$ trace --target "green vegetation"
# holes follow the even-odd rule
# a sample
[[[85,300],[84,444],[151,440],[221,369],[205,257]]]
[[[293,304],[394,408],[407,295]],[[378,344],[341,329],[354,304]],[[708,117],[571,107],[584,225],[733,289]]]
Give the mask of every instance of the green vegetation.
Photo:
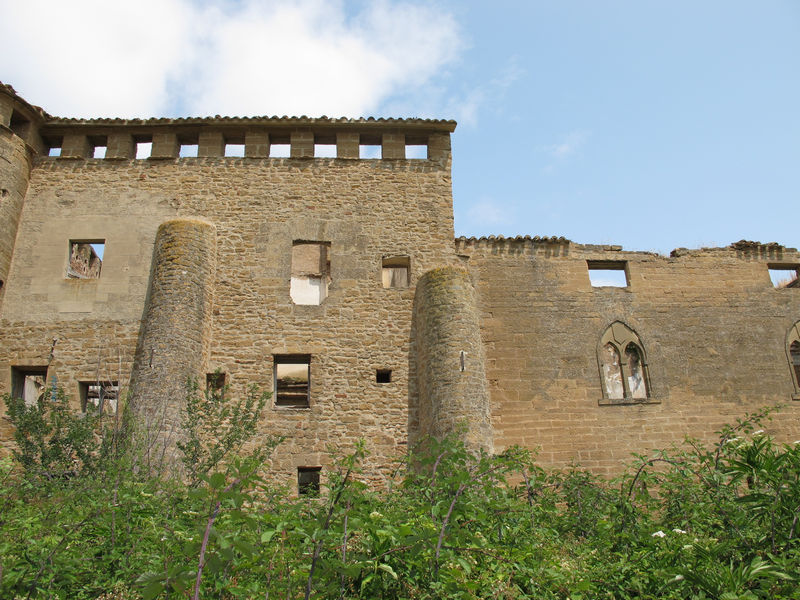
[[[473,455],[455,440],[433,441],[399,465],[384,490],[372,490],[362,482],[361,466],[367,450],[363,443],[325,469],[327,483],[320,498],[297,496],[263,479],[267,455],[277,441],[255,451],[247,449],[266,397],[253,391],[242,401],[227,401],[225,391],[200,392],[190,384],[184,422],[188,435],[181,443],[186,470],[183,481],[137,467],[136,452],[125,442],[128,417],[73,416],[62,394],[46,394],[35,408],[5,397],[20,449],[13,459],[0,462],[0,597],[93,599],[174,598],[414,598],[681,598],[711,599],[797,598],[800,562],[800,444],[781,446],[756,429],[768,411],[742,420],[720,432],[718,443],[708,446],[689,440],[684,446],[634,458],[626,475],[613,482],[602,481],[576,466],[560,471],[543,471],[527,452],[514,448],[498,456]]]

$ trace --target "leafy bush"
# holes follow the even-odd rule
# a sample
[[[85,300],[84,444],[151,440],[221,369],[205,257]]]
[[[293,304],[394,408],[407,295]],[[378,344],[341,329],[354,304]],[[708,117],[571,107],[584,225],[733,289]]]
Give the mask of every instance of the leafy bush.
[[[431,441],[403,461],[385,490],[370,490],[359,469],[367,451],[362,443],[332,463],[322,497],[297,497],[261,478],[262,453],[241,454],[245,444],[232,444],[224,459],[197,470],[195,483],[137,477],[122,459],[93,474],[83,471],[48,488],[32,486],[7,463],[0,463],[0,597],[63,598],[167,598],[528,598],[715,598],[719,599],[796,598],[800,568],[800,444],[780,445],[756,429],[767,413],[750,416],[721,431],[718,442],[708,447],[690,439],[684,446],[636,457],[625,475],[608,483],[575,466],[559,471],[545,471],[523,450],[511,449],[499,456],[472,453],[456,440]],[[200,450],[195,456],[214,456],[213,446]],[[203,414],[231,415],[211,407]]]

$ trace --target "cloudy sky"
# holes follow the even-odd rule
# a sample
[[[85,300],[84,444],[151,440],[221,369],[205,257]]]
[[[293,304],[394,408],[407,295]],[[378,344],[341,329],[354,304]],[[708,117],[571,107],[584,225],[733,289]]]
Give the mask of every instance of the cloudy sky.
[[[0,0],[0,78],[30,101],[61,117],[233,115],[388,116],[451,118],[460,121],[454,136],[454,189],[457,235],[561,235],[581,243],[614,243],[632,249],[668,252],[673,248],[724,245],[742,238],[800,246],[800,3],[796,0],[671,0],[667,2],[633,0],[407,1],[138,0],[134,3],[103,0]]]

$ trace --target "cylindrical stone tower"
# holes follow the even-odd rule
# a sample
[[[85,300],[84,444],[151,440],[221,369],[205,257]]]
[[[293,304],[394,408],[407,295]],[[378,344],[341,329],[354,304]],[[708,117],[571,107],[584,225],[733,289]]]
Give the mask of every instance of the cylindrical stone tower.
[[[0,283],[0,310],[2,306],[2,300],[11,262],[19,223],[30,176],[31,162],[30,150],[24,140],[18,136],[4,122],[0,126],[0,150],[0,225]],[[0,97],[1,101],[6,97]]]
[[[416,363],[420,434],[440,438],[451,433],[459,433],[469,447],[493,452],[493,436],[490,415],[488,387],[485,372],[485,356],[480,333],[476,294],[467,270],[455,267],[442,267],[425,273],[418,281],[415,300]]]
[[[180,409],[185,400],[187,379],[194,378],[204,381],[211,337],[213,289],[216,261],[216,229],[214,225],[200,219],[182,218],[161,223],[156,236],[148,293],[131,378],[131,406],[138,419],[137,430],[149,440],[148,446],[161,453],[180,436]]]

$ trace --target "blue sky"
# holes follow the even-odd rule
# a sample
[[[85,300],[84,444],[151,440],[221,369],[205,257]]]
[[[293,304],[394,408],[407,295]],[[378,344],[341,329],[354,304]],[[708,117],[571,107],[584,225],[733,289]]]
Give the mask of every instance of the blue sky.
[[[414,116],[456,119],[453,172],[457,235],[562,235],[577,242],[622,244],[625,248],[669,252],[672,248],[723,245],[745,238],[797,247],[800,175],[800,0],[609,1],[378,2],[231,0],[141,0],[135,4],[80,0],[72,2],[0,0],[0,79],[52,113],[67,116],[283,115]]]

